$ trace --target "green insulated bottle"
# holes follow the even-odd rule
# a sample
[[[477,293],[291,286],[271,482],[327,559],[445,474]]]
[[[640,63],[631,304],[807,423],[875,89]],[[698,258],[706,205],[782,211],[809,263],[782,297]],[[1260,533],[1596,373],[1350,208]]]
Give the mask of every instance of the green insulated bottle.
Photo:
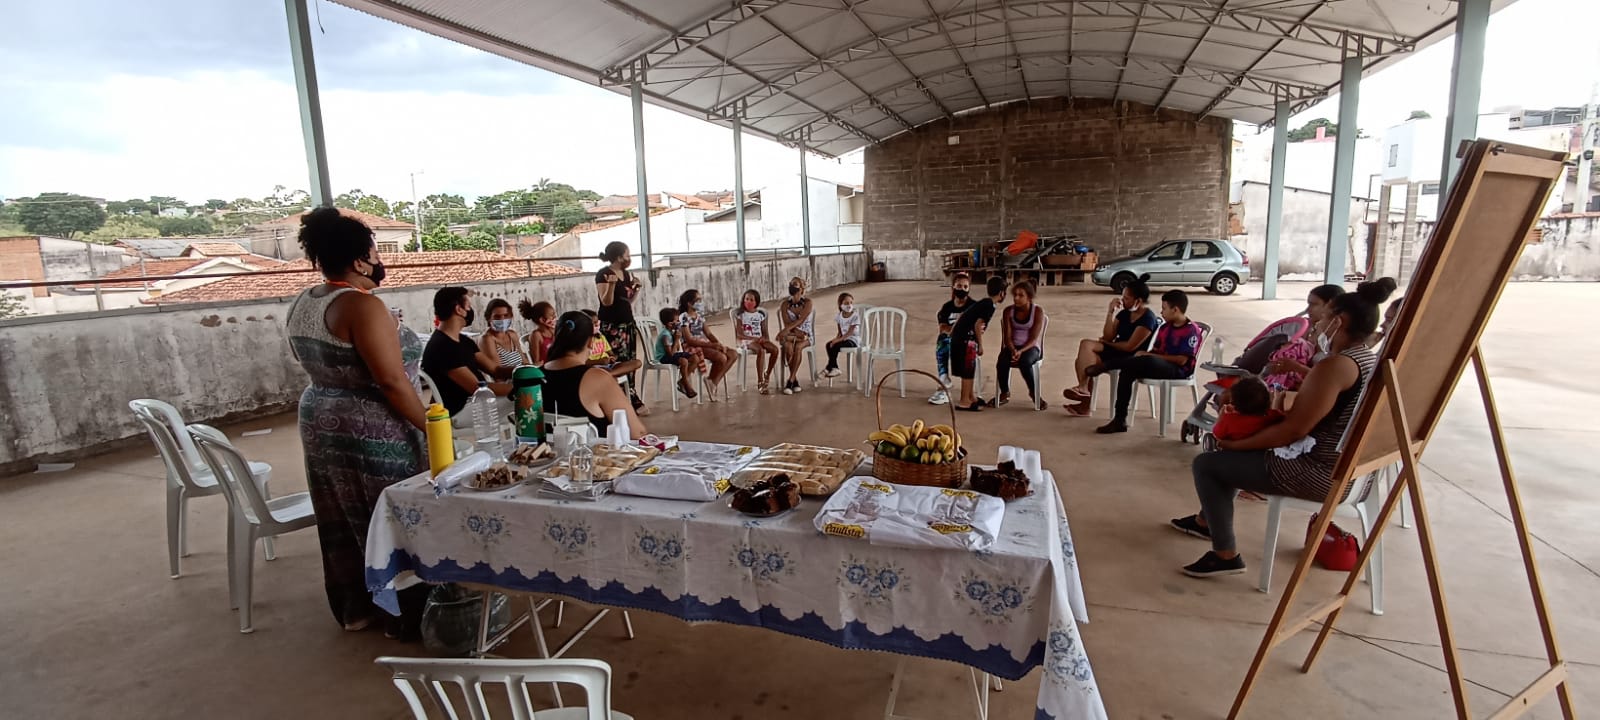
[[[543,373],[537,366],[523,366],[516,369],[513,374],[513,387],[511,398],[513,402],[515,415],[515,433],[518,443],[537,443],[545,441],[544,418],[542,395],[542,386],[546,380]]]

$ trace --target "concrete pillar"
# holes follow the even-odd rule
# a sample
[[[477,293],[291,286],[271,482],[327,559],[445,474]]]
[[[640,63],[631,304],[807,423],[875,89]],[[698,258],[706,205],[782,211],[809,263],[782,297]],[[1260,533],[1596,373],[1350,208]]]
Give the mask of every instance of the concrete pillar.
[[[1289,101],[1281,100],[1276,103],[1275,108],[1266,227],[1266,241],[1263,262],[1262,299],[1269,300],[1276,299],[1280,259],[1281,235],[1283,215],[1283,196],[1285,180],[1287,147],[1287,136],[1291,107]]]
[[[1442,166],[1440,174],[1437,218],[1442,216],[1448,200],[1449,191],[1459,167],[1459,161],[1456,155],[1459,142],[1477,137],[1478,112],[1482,86],[1482,74],[1487,26],[1490,13],[1490,0],[1457,0],[1456,9],[1454,59],[1452,68],[1450,100],[1446,119]]]
[[[642,89],[642,69],[636,69],[630,88],[634,140],[638,222],[640,243],[641,268],[648,271],[652,266],[650,231],[650,216],[648,204],[648,186],[646,169]]]
[[[800,173],[800,206],[802,215],[801,222],[803,254],[807,256],[811,255],[811,226],[809,192],[809,178],[807,168],[807,149],[803,143],[799,145]]]
[[[1400,249],[1400,255],[1397,279],[1402,286],[1408,283],[1419,254],[1417,212],[1419,205],[1422,183],[1414,182],[1406,184],[1406,190]]]
[[[306,0],[285,0],[293,69],[297,87],[298,101],[310,183],[309,193],[313,206],[322,207],[331,206],[334,198],[328,173],[327,157],[320,105],[320,95],[316,76],[312,38]]]
[[[1344,283],[1350,229],[1349,225],[1355,149],[1358,132],[1357,112],[1363,57],[1358,53],[1345,58],[1342,63],[1338,120],[1338,133],[1335,140],[1335,158],[1330,196],[1330,214],[1325,263],[1325,282],[1332,284]]]
[[[736,246],[737,258],[739,262],[744,262],[747,256],[746,249],[746,238],[742,165],[742,120],[735,115],[732,122],[734,161],[734,191],[736,234]]]

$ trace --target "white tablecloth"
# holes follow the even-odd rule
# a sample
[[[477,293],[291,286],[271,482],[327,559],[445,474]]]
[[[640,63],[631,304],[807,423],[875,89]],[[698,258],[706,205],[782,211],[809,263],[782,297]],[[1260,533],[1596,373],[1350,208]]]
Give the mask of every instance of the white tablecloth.
[[[999,541],[988,551],[892,548],[820,534],[811,523],[822,502],[808,498],[799,509],[772,519],[754,519],[735,512],[722,500],[704,503],[610,495],[597,502],[542,499],[530,485],[499,492],[456,491],[436,498],[425,474],[391,486],[382,495],[367,537],[367,581],[379,604],[397,613],[396,584],[412,574],[428,582],[475,582],[523,592],[561,595],[598,605],[657,611],[692,622],[715,621],[765,628],[846,648],[886,651],[961,663],[1012,681],[1043,665],[1035,718],[1102,718],[1106,716],[1077,626],[1088,619],[1069,528],[1053,479],[1037,485],[1034,495],[1008,503]]]

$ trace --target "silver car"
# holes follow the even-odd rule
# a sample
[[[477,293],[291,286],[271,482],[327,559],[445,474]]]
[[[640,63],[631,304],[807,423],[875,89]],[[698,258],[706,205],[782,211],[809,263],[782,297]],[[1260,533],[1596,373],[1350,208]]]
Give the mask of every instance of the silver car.
[[[1229,242],[1208,239],[1162,241],[1130,257],[1101,265],[1091,274],[1095,285],[1108,286],[1115,292],[1121,292],[1125,285],[1141,275],[1149,274],[1148,284],[1152,286],[1203,286],[1216,295],[1229,295],[1249,280],[1249,257]]]

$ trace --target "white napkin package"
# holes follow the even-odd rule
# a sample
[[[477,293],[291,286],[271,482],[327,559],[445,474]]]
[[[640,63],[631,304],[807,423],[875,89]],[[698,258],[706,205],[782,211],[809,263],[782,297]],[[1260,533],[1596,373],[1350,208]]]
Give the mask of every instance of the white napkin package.
[[[851,477],[831,496],[815,517],[814,526],[825,534],[868,541],[873,544],[885,546],[955,548],[979,551],[991,548],[999,534],[1005,511],[1004,502],[998,498],[966,490],[889,484],[870,477]]]

